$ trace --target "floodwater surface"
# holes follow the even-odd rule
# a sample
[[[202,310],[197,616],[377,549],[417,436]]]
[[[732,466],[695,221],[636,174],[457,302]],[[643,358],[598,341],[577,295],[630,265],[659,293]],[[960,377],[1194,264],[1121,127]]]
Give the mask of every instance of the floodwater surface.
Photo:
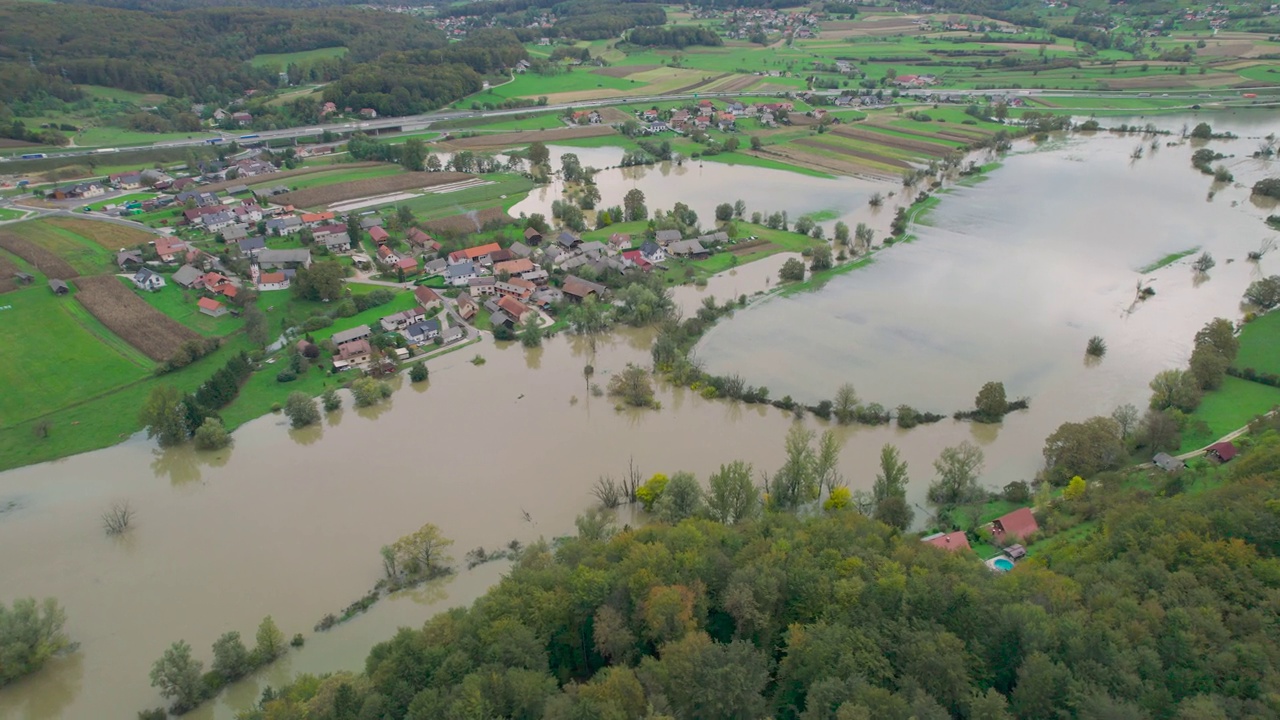
[[[601,474],[622,476],[632,458],[645,476],[688,469],[704,479],[722,463],[741,458],[770,473],[778,467],[791,416],[773,408],[708,401],[687,390],[658,387],[661,410],[616,410],[610,398],[593,396],[581,370],[590,362],[600,386],[629,362],[648,365],[652,332],[625,330],[604,341],[593,359],[581,339],[560,335],[534,351],[487,340],[432,361],[429,383],[401,385],[388,403],[370,410],[343,409],[320,426],[295,432],[276,414],[240,427],[234,448],[216,453],[158,449],[140,437],[111,448],[0,475],[0,542],[1,602],[21,596],[54,596],[66,607],[77,652],[0,692],[0,717],[24,719],[128,717],[164,703],[148,682],[149,667],[170,643],[185,638],[208,667],[211,643],[230,629],[250,640],[261,617],[271,615],[287,636],[303,632],[307,646],[190,716],[228,718],[294,673],[360,668],[371,645],[452,605],[468,603],[496,581],[507,565],[490,564],[397,596],[327,633],[312,633],[314,623],[362,596],[380,577],[379,547],[432,522],[454,541],[453,555],[572,533],[574,517],[593,503],[589,489]],[[1157,370],[1184,362],[1193,332],[1211,316],[1238,317],[1240,292],[1260,272],[1277,273],[1274,256],[1252,265],[1243,256],[1269,234],[1259,218],[1275,210],[1250,203],[1247,186],[1270,169],[1251,159],[1228,160],[1241,185],[1216,189],[1188,164],[1191,147],[1162,148],[1133,163],[1127,157],[1136,141],[1100,134],[1013,156],[985,182],[950,193],[915,241],[880,253],[872,266],[836,278],[819,292],[761,301],[721,322],[697,349],[709,367],[808,401],[830,396],[841,382],[853,382],[867,400],[948,412],[969,405],[982,382],[1002,379],[1012,395],[1030,395],[1032,408],[993,426],[946,421],[918,429],[844,427],[841,471],[853,489],[870,489],[881,445],[895,442],[909,464],[909,499],[920,504],[938,452],[967,438],[984,447],[988,485],[1031,478],[1039,467],[1043,439],[1056,425],[1144,399],[1146,382]],[[715,204],[743,197],[750,209],[788,209],[792,216],[826,209],[851,221],[871,219],[865,197],[878,187],[861,180],[828,180],[708,164],[606,172],[600,178],[605,204],[619,203],[626,188],[643,187],[652,209],[685,200],[707,220]],[[769,288],[782,256],[714,278],[706,289],[681,288],[676,297],[687,308],[711,292],[723,298]],[[1219,261],[1207,280],[1193,278],[1187,259],[1146,275],[1137,271],[1165,255],[1199,245]],[[98,516],[118,499],[137,509],[136,525],[121,540],[104,537]],[[1103,335],[1111,348],[1100,364],[1084,363],[1085,340]],[[544,212],[551,199],[537,191],[514,211]],[[1137,280],[1153,283],[1158,295],[1134,306]],[[1254,146],[1238,140],[1223,151],[1247,156]],[[612,164],[575,149],[589,166]]]

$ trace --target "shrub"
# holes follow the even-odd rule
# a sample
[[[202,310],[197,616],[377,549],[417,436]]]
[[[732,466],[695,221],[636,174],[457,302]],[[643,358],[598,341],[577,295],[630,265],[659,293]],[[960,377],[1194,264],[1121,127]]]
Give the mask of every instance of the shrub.
[[[643,508],[647,511],[652,510],[653,506],[661,497],[670,479],[665,475],[660,473],[653,476],[636,490],[636,497],[642,504]]]
[[[318,423],[320,419],[320,413],[311,397],[301,392],[293,392],[287,397],[285,413],[289,418],[293,428],[299,428]]]
[[[388,383],[371,378],[365,377],[357,380],[352,384],[355,406],[360,407],[365,407],[373,405],[390,396],[392,391],[391,387]]]
[[[419,382],[427,380],[429,376],[429,371],[425,363],[420,361],[420,362],[414,364],[410,369],[409,375],[411,382]]]
[[[1100,358],[1105,355],[1107,348],[1104,338],[1094,335],[1087,341],[1086,354],[1092,357]]]
[[[328,327],[333,324],[332,318],[322,315],[308,317],[302,324],[302,330],[306,332],[314,332]]]
[[[286,383],[291,382],[297,379],[297,373],[291,368],[285,368],[278,373],[276,377],[277,382],[282,383]]]

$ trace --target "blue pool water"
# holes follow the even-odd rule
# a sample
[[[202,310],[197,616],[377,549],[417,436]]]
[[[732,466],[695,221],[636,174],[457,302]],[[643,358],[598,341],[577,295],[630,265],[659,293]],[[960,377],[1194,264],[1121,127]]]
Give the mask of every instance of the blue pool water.
[[[1014,567],[1014,563],[1006,558],[997,558],[993,560],[992,564],[995,569],[1002,571],[1011,571]]]

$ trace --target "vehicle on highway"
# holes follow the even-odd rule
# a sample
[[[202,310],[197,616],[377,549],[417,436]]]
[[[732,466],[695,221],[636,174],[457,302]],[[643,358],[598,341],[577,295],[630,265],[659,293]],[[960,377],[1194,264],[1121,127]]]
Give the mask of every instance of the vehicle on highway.
[[[20,155],[20,159],[26,160],[37,159],[43,159],[47,157],[46,153],[32,153],[28,154]]]
[[[98,154],[113,153],[118,152],[118,148],[100,148],[93,151],[93,152]]]
[[[239,136],[239,139],[242,140],[256,139],[260,137],[258,134],[248,134],[246,135]]]

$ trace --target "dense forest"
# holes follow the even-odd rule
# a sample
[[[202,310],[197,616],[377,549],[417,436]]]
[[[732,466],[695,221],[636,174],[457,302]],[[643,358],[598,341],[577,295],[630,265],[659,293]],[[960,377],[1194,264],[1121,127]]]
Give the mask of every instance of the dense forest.
[[[679,502],[658,507],[658,517],[679,521],[618,529],[602,510],[578,518],[578,536],[526,548],[506,578],[469,609],[451,610],[372,649],[364,673],[301,677],[283,690],[270,690],[244,720],[395,718],[461,720],[475,718],[617,719],[963,720],[1214,720],[1280,717],[1280,439],[1273,422],[1246,453],[1224,468],[1204,466],[1173,477],[1143,469],[1091,479],[1086,490],[1057,500],[1088,520],[1076,531],[1036,544],[1031,557],[1010,573],[993,574],[970,552],[947,553],[845,507],[804,512],[721,512],[742,505],[741,464],[721,468],[704,496],[686,481]]]
[[[552,35],[584,40],[591,40],[617,37],[627,30],[637,27],[659,26],[667,22],[663,6],[643,0],[606,1],[602,0],[482,0],[481,2],[467,3],[439,8],[439,14],[446,16],[482,16],[515,31],[527,42],[547,34],[545,30],[527,27],[537,22],[542,14],[549,12],[556,17]]]
[[[87,6],[72,14],[56,4],[0,1],[0,119],[9,114],[40,115],[52,99],[73,104],[84,96],[73,84],[90,84],[217,104],[227,104],[252,90],[271,90],[279,85],[277,68],[253,67],[248,61],[258,54],[286,53],[342,46],[350,51],[343,58],[325,58],[285,68],[293,83],[341,80],[328,87],[324,97],[341,107],[374,108],[381,114],[396,115],[428,111],[481,89],[481,76],[510,67],[527,56],[517,37],[509,31],[480,31],[464,42],[448,43],[442,33],[420,18],[359,8],[298,9],[234,8],[194,9],[171,12],[147,12]],[[191,130],[185,105],[162,106],[158,112],[127,120],[127,126],[144,130]],[[291,114],[314,119],[315,112],[308,108]]]
[[[654,47],[682,48],[695,45],[708,46],[723,46],[723,40],[714,30],[697,26],[665,26],[663,27],[637,27],[628,34],[628,41],[636,45]]]

